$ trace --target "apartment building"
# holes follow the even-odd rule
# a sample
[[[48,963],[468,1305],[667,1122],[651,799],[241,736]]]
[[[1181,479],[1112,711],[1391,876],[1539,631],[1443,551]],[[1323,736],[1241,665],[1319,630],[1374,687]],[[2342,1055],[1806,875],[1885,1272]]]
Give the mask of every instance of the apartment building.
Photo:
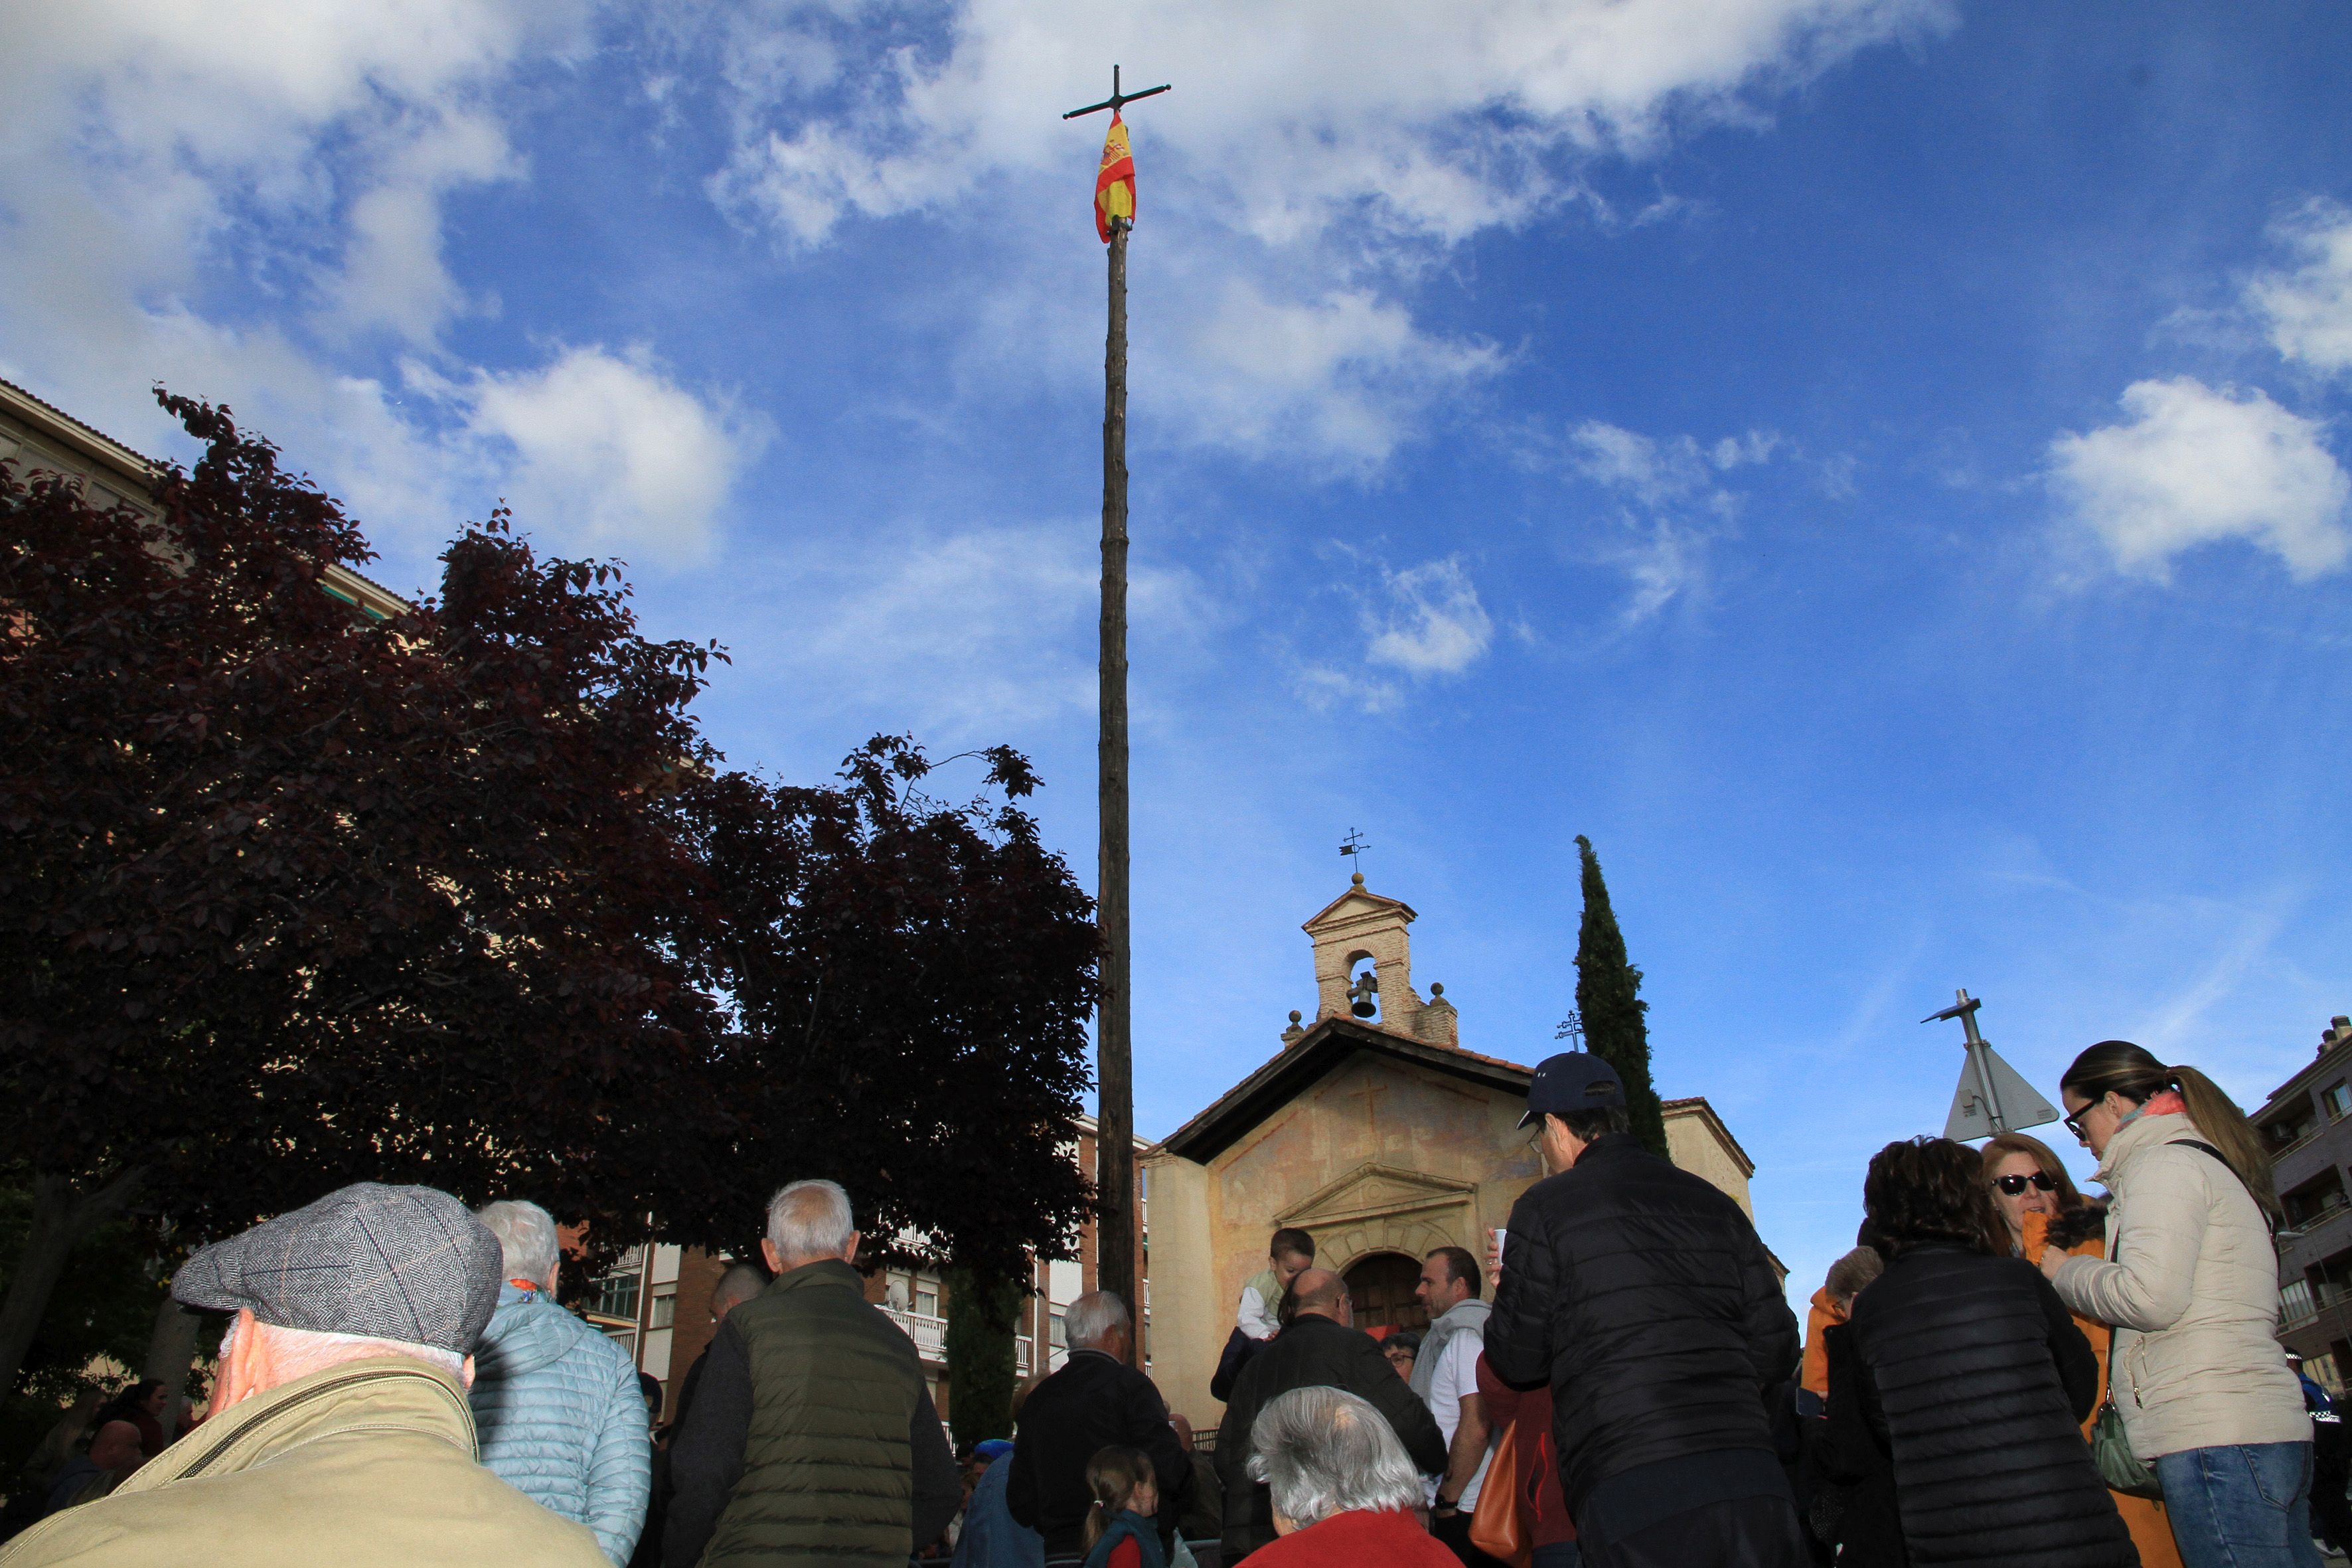
[[[2277,1233],[2282,1302],[2279,1339],[2304,1357],[2306,1373],[2335,1394],[2342,1395],[2352,1367],[2352,1017],[2337,1015],[2324,1030],[2315,1059],[2273,1091],[2252,1119],[2271,1147],[2275,1184],[2285,1211],[2285,1226]]]

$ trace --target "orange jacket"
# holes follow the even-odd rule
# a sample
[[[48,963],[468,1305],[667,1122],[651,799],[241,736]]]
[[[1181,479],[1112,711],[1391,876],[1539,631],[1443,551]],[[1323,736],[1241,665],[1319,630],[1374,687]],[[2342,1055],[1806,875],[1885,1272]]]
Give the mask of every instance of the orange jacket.
[[[1846,1322],[1848,1312],[1836,1304],[1824,1286],[1814,1293],[1809,1309],[1801,1375],[1801,1386],[1825,1400],[1828,1390],[1828,1372],[1823,1335],[1827,1328]]]

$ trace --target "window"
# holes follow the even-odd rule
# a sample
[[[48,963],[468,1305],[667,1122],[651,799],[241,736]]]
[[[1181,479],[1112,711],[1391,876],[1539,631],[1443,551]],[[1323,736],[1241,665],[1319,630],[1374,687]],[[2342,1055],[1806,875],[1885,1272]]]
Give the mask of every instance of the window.
[[[2312,1288],[2308,1280],[2295,1279],[2286,1284],[2281,1290],[2281,1322],[2283,1326],[2297,1324],[2316,1316],[2317,1309],[2313,1299]]]
[[[649,1331],[671,1327],[674,1321],[677,1300],[677,1289],[675,1285],[656,1288],[649,1305],[650,1309],[646,1325]]]
[[[1064,1312],[1058,1307],[1051,1314],[1051,1344],[1056,1350],[1066,1350],[1067,1345],[1066,1323]]]
[[[2330,1120],[2339,1120],[2352,1112],[2352,1090],[2346,1082],[2339,1081],[2323,1091],[2322,1099]]]
[[[2339,1174],[2332,1168],[2317,1179],[2284,1196],[2283,1205],[2289,1225],[2300,1229],[2308,1229],[2346,1205],[2346,1194]]]
[[[938,1284],[934,1281],[917,1279],[914,1291],[914,1311],[919,1315],[936,1318],[939,1314],[940,1300]]]
[[[609,1275],[599,1283],[597,1291],[588,1309],[593,1313],[604,1317],[626,1319],[634,1322],[637,1316],[642,1275],[633,1271]]]

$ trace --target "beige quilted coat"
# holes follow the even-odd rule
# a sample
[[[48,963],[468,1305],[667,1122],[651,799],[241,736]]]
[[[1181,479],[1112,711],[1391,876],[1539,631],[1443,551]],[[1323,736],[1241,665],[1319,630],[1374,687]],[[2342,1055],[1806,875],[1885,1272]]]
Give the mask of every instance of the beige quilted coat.
[[[2124,1127],[2108,1145],[2096,1177],[2113,1194],[2106,1258],[2069,1257],[2053,1281],[2059,1295],[2074,1312],[2116,1325],[2112,1389],[2136,1455],[2144,1460],[2192,1448],[2296,1441],[2313,1438],[2299,1384],[2273,1335],[2280,1310],[2275,1252],[2261,1210],[2225,1163],[2180,1142],[2204,1138],[2185,1115],[2146,1115]]]

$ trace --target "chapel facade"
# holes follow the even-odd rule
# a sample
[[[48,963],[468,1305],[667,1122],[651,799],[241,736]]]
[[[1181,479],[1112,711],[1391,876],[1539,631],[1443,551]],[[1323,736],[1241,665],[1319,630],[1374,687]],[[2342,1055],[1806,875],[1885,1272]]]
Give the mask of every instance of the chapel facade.
[[[1428,1251],[1459,1245],[1484,1258],[1488,1229],[1506,1226],[1513,1202],[1541,1173],[1520,1121],[1533,1068],[1461,1047],[1459,1015],[1440,984],[1414,988],[1408,927],[1418,917],[1406,903],[1369,891],[1360,873],[1347,892],[1304,924],[1313,952],[1318,1009],[1310,1025],[1296,1011],[1272,1058],[1147,1152],[1151,1372],[1173,1410],[1184,1412],[1197,1428],[1214,1425],[1220,1407],[1207,1392],[1245,1281],[1265,1266],[1266,1241],[1276,1227],[1299,1226],[1317,1238],[1318,1265],[1347,1279],[1359,1327],[1420,1327],[1424,1319],[1412,1289]],[[1676,1163],[1713,1182],[1748,1210],[1752,1163],[1703,1097],[1664,1101],[1670,1152]]]

